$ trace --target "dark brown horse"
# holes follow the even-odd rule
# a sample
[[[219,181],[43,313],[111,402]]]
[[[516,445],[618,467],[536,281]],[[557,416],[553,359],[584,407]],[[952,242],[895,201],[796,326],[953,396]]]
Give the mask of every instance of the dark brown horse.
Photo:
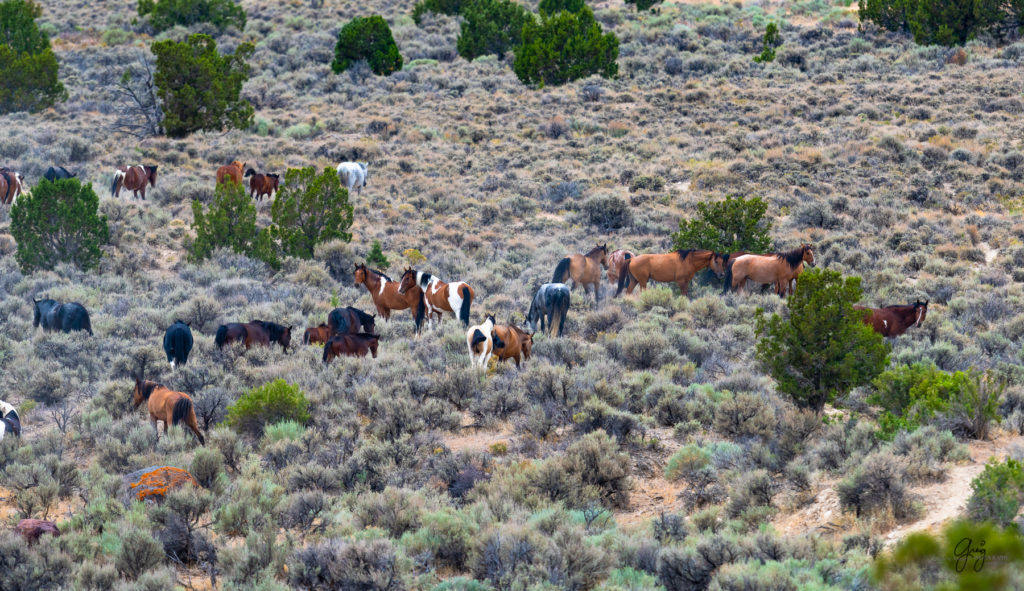
[[[366,313],[356,308],[350,306],[345,308],[337,308],[331,311],[328,315],[328,320],[327,324],[330,330],[330,335],[343,334],[347,333],[352,334],[367,333],[371,334],[375,333],[375,316]]]
[[[499,338],[495,340],[495,345],[493,349],[493,354],[500,361],[514,358],[517,368],[522,360],[530,359],[533,341],[532,336],[515,325],[511,323],[507,325],[494,325],[493,334]]]
[[[248,350],[254,344],[268,346],[273,342],[280,344],[285,352],[290,344],[292,327],[258,320],[254,320],[248,323],[230,323],[219,327],[215,336],[215,345],[219,348],[237,342],[242,342]]]
[[[197,437],[202,445],[205,445],[205,439],[199,430],[192,399],[186,394],[170,390],[162,385],[151,381],[141,381],[136,377],[133,393],[133,408],[137,409],[143,401],[147,401],[150,420],[154,430],[158,433],[157,424],[160,420],[164,421],[164,432],[166,436],[169,425],[177,426],[180,422],[184,421],[186,425]]]
[[[592,287],[596,303],[599,299],[601,272],[602,267],[608,268],[607,244],[597,245],[586,254],[575,254],[567,256],[559,261],[555,269],[551,283],[566,283],[572,289],[577,285],[582,285],[585,291]],[[572,285],[566,281],[571,278]]]
[[[218,185],[229,179],[238,184],[243,183],[243,171],[245,168],[245,162],[234,161],[229,164],[219,168],[216,174],[217,183]]]
[[[620,249],[614,251],[608,256],[607,275],[608,281],[613,287],[617,285],[621,268],[625,261],[635,256],[635,254],[626,250]]]
[[[134,198],[139,198],[141,192],[141,199],[145,200],[146,189],[147,183],[151,186],[155,188],[155,183],[157,179],[157,165],[126,166],[118,167],[115,171],[113,181],[111,188],[111,197],[118,198],[122,188],[133,191]]]
[[[416,287],[422,290],[422,299],[425,305],[425,314],[431,325],[436,317],[439,324],[444,310],[450,312],[455,316],[467,327],[469,326],[470,308],[474,294],[473,288],[464,282],[458,282],[446,283],[428,273],[407,268],[399,282],[398,293],[403,295]]]
[[[788,252],[763,255],[746,254],[739,257],[729,264],[726,270],[724,292],[729,290],[742,291],[748,279],[761,284],[775,284],[778,295],[784,296],[793,289],[792,284],[803,270],[804,264],[814,265],[813,247],[805,242],[798,248]]]
[[[377,358],[377,353],[380,335],[364,334],[342,334],[331,337],[324,346],[322,361],[327,364],[333,359],[341,355],[362,357],[371,354],[373,358]]]
[[[411,288],[404,293],[398,293],[399,284],[379,271],[369,269],[363,264],[355,264],[354,283],[364,285],[369,292],[379,314],[388,322],[391,311],[409,309],[415,322],[417,332],[420,330],[425,309],[425,303],[422,296],[422,291],[418,286]]]
[[[863,322],[873,327],[874,331],[885,337],[896,337],[905,333],[910,327],[921,324],[925,320],[929,301],[922,302],[918,300],[914,304],[902,305],[892,305],[881,308],[870,308],[859,306],[853,306],[853,309],[863,313]]]
[[[641,290],[646,288],[648,281],[666,282],[675,282],[683,295],[687,295],[689,283],[698,271],[709,267],[715,252],[708,250],[690,249],[661,254],[646,254],[633,257],[625,261],[621,267],[616,296],[625,288],[630,295],[638,284]]]
[[[5,167],[0,168],[0,204],[9,205],[13,203],[14,199],[20,195],[23,190],[23,179],[20,174]]]
[[[326,324],[322,323],[318,326],[305,329],[303,339],[303,343],[307,345],[312,344],[322,344],[327,342],[331,335],[331,329]]]
[[[279,189],[279,174],[264,173],[257,173],[254,169],[250,168],[245,172],[245,177],[249,178],[250,196],[260,200],[265,196],[270,197]]]

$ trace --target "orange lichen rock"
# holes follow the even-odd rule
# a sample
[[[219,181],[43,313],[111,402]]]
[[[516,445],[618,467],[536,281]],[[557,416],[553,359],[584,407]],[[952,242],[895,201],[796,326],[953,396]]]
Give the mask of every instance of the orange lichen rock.
[[[169,491],[186,484],[199,485],[196,480],[187,470],[168,466],[163,466],[141,474],[138,482],[130,483],[130,487],[133,491],[136,498],[142,502],[149,498],[162,497]]]

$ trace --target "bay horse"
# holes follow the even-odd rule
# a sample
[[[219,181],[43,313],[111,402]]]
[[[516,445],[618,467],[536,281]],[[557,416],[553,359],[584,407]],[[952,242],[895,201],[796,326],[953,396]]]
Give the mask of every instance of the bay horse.
[[[116,168],[111,188],[111,197],[118,198],[122,188],[133,191],[134,198],[139,198],[141,192],[141,199],[145,201],[145,196],[147,183],[151,186],[155,188],[155,183],[157,179],[157,165],[141,165],[137,166],[124,166]]]
[[[215,344],[219,349],[235,342],[242,342],[247,349],[256,344],[268,346],[273,342],[279,343],[286,354],[290,343],[292,326],[285,326],[271,322],[267,322],[259,320],[254,320],[247,323],[229,323],[218,328],[215,337]]]
[[[380,271],[369,269],[363,264],[355,264],[354,282],[365,286],[370,294],[376,308],[385,321],[389,321],[391,311],[409,309],[414,320],[416,332],[420,331],[425,310],[425,304],[421,289],[417,285],[402,293],[398,292],[399,284]]]
[[[620,270],[624,262],[634,257],[635,254],[626,250],[620,249],[614,251],[608,256],[607,275],[608,281],[613,287],[617,286]]]
[[[551,283],[564,283],[568,284],[567,279],[571,279],[570,291],[578,284],[583,286],[585,293],[590,286],[594,291],[595,303],[599,302],[599,297],[601,277],[601,267],[608,269],[607,243],[603,245],[597,245],[586,254],[573,254],[562,259],[556,266]]]
[[[863,313],[862,321],[873,328],[876,332],[887,338],[901,336],[911,327],[923,323],[927,313],[928,301],[921,303],[918,299],[914,304],[900,305],[892,305],[879,308],[871,308],[853,305],[853,309]]]
[[[20,417],[14,406],[4,401],[0,400],[0,439],[1,441],[6,433],[11,433],[16,437],[21,437],[21,428]]]
[[[352,334],[366,333],[375,334],[375,316],[366,313],[356,308],[350,306],[345,308],[337,308],[331,311],[328,315],[327,325],[329,328],[330,335],[343,334],[347,333]]]
[[[218,185],[223,183],[227,178],[238,184],[241,184],[243,180],[243,171],[245,167],[245,162],[234,161],[226,165],[222,166],[217,170],[216,177]]]
[[[508,325],[495,325],[493,333],[494,337],[494,344],[493,355],[501,362],[511,358],[515,360],[517,369],[522,361],[530,359],[533,340],[530,334],[510,322]]]
[[[57,180],[63,180],[75,178],[75,174],[70,172],[62,166],[54,167],[50,166],[44,174],[43,178],[50,182],[54,182]]]
[[[455,316],[467,327],[469,326],[470,307],[474,296],[474,289],[464,282],[446,283],[428,273],[407,268],[399,283],[398,293],[402,294],[417,285],[422,291],[426,316],[431,327],[436,316],[439,325],[443,311],[451,312]]]
[[[661,254],[645,254],[636,256],[624,261],[619,273],[617,297],[624,288],[630,295],[638,285],[641,290],[646,289],[648,281],[666,282],[675,282],[683,295],[688,295],[688,285],[697,272],[710,266],[715,253],[711,250],[699,249],[687,249]]]
[[[376,359],[380,335],[361,333],[359,334],[343,334],[332,336],[325,344],[322,360],[324,364],[341,355],[365,357],[369,353]]]
[[[184,421],[186,426],[195,434],[201,445],[205,445],[205,439],[199,430],[192,399],[187,394],[170,390],[164,386],[152,381],[141,381],[136,376],[133,394],[133,408],[136,409],[146,400],[152,426],[159,437],[157,422],[162,420],[164,424],[164,434],[167,435],[169,425],[177,426],[180,422]]]
[[[23,179],[20,174],[5,167],[0,169],[0,204],[9,205],[23,192]]]
[[[561,337],[564,322],[570,305],[570,289],[563,283],[549,283],[541,286],[536,293],[532,301],[525,323],[527,329],[532,333],[536,333],[538,328],[544,332],[546,319],[547,334]]]
[[[318,326],[305,329],[303,339],[303,343],[307,345],[314,344],[319,344],[326,343],[332,334],[330,329],[326,324],[322,323]]]
[[[784,296],[791,291],[791,281],[795,280],[803,270],[804,264],[814,266],[813,246],[804,242],[797,248],[788,252],[759,255],[746,254],[739,257],[727,266],[723,294],[729,290],[742,291],[745,283],[748,279],[761,284],[775,284],[777,295]]]
[[[246,170],[244,177],[249,178],[250,197],[260,200],[265,196],[270,197],[279,189],[279,174],[264,173],[257,173],[254,169],[250,168]]]
[[[351,195],[354,188],[357,194],[361,194],[361,189],[367,185],[367,163],[359,162],[341,162],[337,168],[337,173],[343,186],[345,186]]]
[[[183,366],[187,363],[188,357],[193,346],[193,336],[190,328],[190,324],[186,323],[179,319],[166,330],[163,344],[164,350],[171,367]]]
[[[74,330],[82,330],[87,331],[91,337],[93,333],[89,316],[84,306],[78,303],[71,303],[63,304],[51,299],[37,300],[33,299],[34,309],[33,328],[42,325],[44,331],[53,331],[70,332]]]
[[[486,368],[496,346],[504,346],[503,342],[494,334],[495,320],[493,315],[487,315],[483,323],[469,328],[466,335],[471,367]]]

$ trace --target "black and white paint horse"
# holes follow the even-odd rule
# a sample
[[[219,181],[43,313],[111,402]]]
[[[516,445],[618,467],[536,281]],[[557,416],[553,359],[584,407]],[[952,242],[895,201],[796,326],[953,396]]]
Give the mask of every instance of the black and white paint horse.
[[[12,433],[15,437],[20,437],[21,433],[21,427],[20,418],[15,408],[10,404],[4,401],[0,401],[0,440],[2,440],[7,433]]]
[[[33,300],[34,310],[33,328],[42,325],[44,331],[53,331],[70,332],[76,330],[85,330],[92,336],[93,333],[88,312],[80,303],[71,303],[63,304],[51,299]]]
[[[525,322],[528,331],[535,333],[538,329],[544,332],[546,323],[546,331],[549,335],[553,334],[557,337],[561,336],[564,323],[570,304],[570,289],[565,283],[549,283],[541,286],[538,290],[533,300]]]
[[[359,162],[343,162],[337,166],[337,173],[342,184],[351,194],[354,188],[357,194],[361,194],[361,189],[367,185],[367,163]]]
[[[494,352],[495,347],[502,348],[506,345],[494,332],[495,324],[495,319],[493,315],[488,315],[482,324],[470,327],[467,332],[467,344],[469,351],[471,367],[486,368],[488,363]]]
[[[193,336],[190,328],[190,324],[186,323],[179,319],[167,329],[163,342],[163,347],[172,368],[179,366],[183,366],[187,363],[189,354],[193,346]]]

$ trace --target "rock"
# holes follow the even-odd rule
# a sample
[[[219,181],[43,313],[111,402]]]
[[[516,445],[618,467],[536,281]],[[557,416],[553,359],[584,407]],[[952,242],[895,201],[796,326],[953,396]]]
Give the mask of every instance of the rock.
[[[124,477],[126,488],[125,502],[133,500],[145,501],[149,500],[158,501],[162,499],[166,493],[176,488],[189,484],[199,486],[197,480],[186,470],[168,466],[153,466],[130,473]]]
[[[33,519],[23,519],[15,526],[15,531],[21,535],[27,540],[29,544],[35,543],[44,533],[49,533],[54,537],[58,537],[61,535],[57,525],[53,522],[45,520]]]

